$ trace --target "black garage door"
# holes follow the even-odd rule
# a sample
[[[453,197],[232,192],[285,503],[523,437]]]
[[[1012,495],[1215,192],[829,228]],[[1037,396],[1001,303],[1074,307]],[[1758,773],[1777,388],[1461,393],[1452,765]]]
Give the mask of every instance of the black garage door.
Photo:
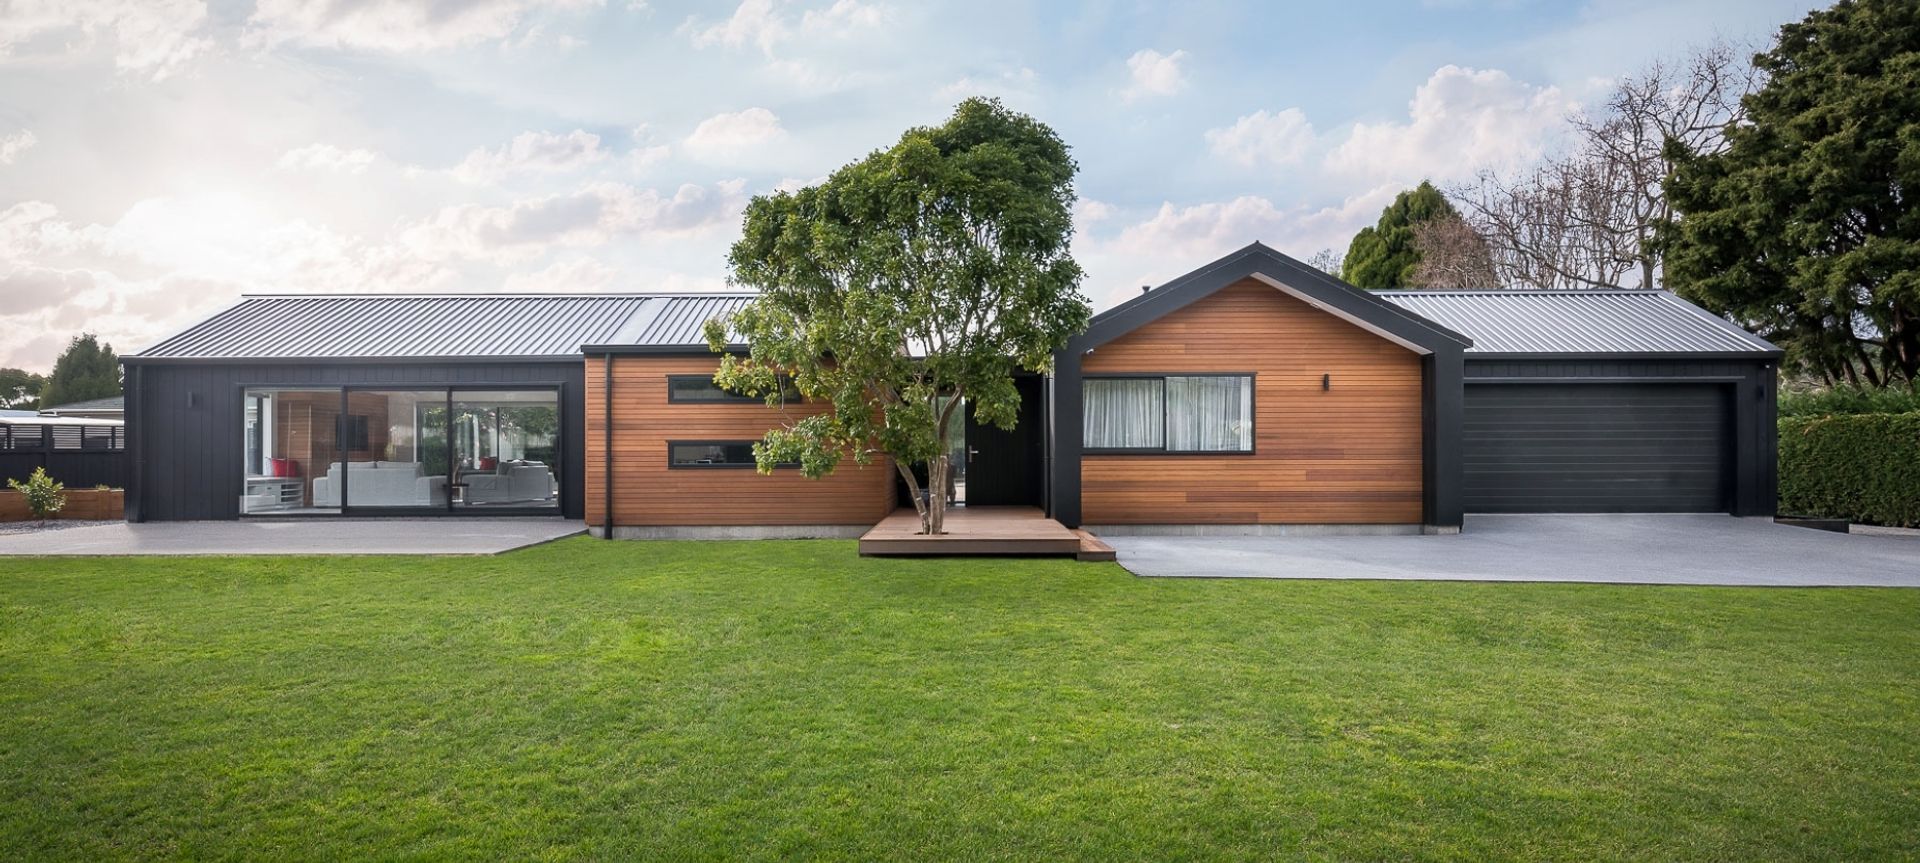
[[[1728,469],[1732,456],[1730,409],[1726,386],[1709,384],[1573,384],[1469,384],[1466,389],[1465,464],[1465,511],[1488,513],[1590,512],[1715,512],[1728,510]]]

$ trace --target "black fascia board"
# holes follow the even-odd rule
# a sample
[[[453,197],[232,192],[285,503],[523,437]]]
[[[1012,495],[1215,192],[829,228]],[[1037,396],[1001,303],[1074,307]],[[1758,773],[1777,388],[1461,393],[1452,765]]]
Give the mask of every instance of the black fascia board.
[[[1473,344],[1470,338],[1338,280],[1261,243],[1256,242],[1095,316],[1086,332],[1072,340],[1067,349],[1083,353],[1122,336],[1256,273],[1279,282],[1343,316],[1358,320],[1396,338],[1431,352],[1465,349]]]

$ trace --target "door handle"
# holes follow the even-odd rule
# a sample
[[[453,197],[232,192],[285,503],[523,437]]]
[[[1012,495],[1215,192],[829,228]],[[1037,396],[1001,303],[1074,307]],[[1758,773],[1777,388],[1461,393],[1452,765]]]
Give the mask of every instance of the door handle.
[[[967,449],[967,463],[971,463],[978,452],[977,449],[969,446]]]

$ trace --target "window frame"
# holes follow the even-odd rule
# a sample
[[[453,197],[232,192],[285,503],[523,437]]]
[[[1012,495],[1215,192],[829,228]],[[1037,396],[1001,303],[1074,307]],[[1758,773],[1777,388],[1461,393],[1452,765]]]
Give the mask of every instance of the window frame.
[[[671,404],[706,405],[755,404],[765,405],[764,397],[743,395],[722,388],[714,383],[710,374],[687,373],[670,373],[665,375],[667,386],[667,401]],[[676,381],[699,380],[723,396],[705,399],[679,397],[675,388]],[[800,402],[805,400],[795,387],[791,379],[782,377],[782,401]]]
[[[674,448],[680,446],[726,446],[743,445],[748,447],[761,441],[748,439],[686,440],[666,440],[666,461],[668,470],[757,470],[757,461],[750,461],[742,463],[677,463],[674,458]],[[784,462],[775,465],[775,470],[797,468],[801,465],[796,462],[788,463]]]
[[[1246,457],[1258,454],[1258,374],[1252,371],[1210,371],[1206,372],[1131,372],[1082,374],[1082,453],[1086,455],[1204,457]],[[1191,378],[1244,378],[1248,380],[1249,396],[1249,411],[1255,424],[1253,431],[1249,436],[1249,447],[1243,450],[1206,450],[1176,449],[1166,446],[1169,402],[1165,394],[1165,380],[1172,377]],[[1085,382],[1095,380],[1155,380],[1161,382],[1161,447],[1126,447],[1106,448],[1087,446],[1085,442]]]

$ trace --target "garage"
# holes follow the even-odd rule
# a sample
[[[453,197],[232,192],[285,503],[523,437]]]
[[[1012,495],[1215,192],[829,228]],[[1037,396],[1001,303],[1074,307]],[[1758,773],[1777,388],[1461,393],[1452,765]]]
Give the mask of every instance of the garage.
[[[1776,500],[1775,425],[1778,349],[1736,326],[1664,291],[1468,291],[1460,292],[1381,292],[1383,298],[1473,339],[1464,356],[1464,409],[1460,436],[1463,510],[1468,513],[1631,513],[1722,512],[1737,515],[1773,515]]]
[[[1707,383],[1481,384],[1466,388],[1464,440],[1464,505],[1467,512],[1496,513],[1606,512],[1728,512],[1732,451],[1729,385]]]

